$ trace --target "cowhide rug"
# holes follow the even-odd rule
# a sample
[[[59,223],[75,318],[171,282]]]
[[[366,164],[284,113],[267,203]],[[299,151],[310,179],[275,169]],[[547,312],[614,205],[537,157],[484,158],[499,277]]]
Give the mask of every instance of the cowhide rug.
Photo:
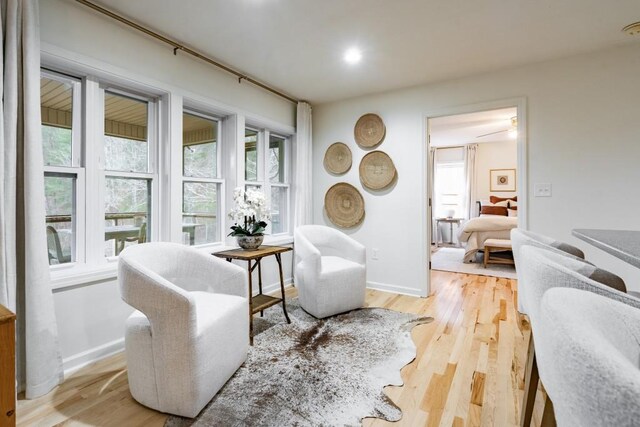
[[[280,304],[266,310],[264,318],[255,317],[254,326],[257,333],[245,363],[194,420],[172,416],[166,422],[165,427],[208,426],[330,426],[359,425],[364,417],[375,417],[397,422],[402,416],[402,411],[382,392],[385,385],[402,385],[400,370],[416,357],[416,349],[409,333],[414,326],[432,321],[433,319],[380,308],[362,309],[321,320],[316,319],[302,310],[295,298],[287,303],[291,324],[286,324]]]

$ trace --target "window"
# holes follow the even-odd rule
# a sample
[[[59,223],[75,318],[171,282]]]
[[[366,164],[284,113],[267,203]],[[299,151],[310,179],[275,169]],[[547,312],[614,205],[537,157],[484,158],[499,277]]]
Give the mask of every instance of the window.
[[[288,164],[288,138],[271,133],[267,130],[259,131],[248,127],[245,131],[245,187],[263,190],[266,198],[270,203],[272,217],[267,231],[271,234],[279,234],[288,232],[289,198],[290,190]]]
[[[464,217],[464,201],[465,185],[464,162],[453,162],[451,163],[440,163],[436,165],[435,176],[435,192],[436,198],[435,215],[439,217],[445,217],[450,216],[458,218]],[[449,215],[452,210],[454,215]]]
[[[288,231],[287,222],[289,195],[289,185],[286,178],[287,172],[285,167],[286,163],[286,139],[277,135],[271,134],[269,138],[268,167],[269,172],[270,194],[270,200],[272,216],[271,227],[271,234],[278,234]]]
[[[79,255],[77,234],[79,218],[77,214],[78,196],[78,186],[83,185],[84,170],[81,166],[80,119],[80,81],[50,72],[46,71],[41,74],[41,107],[42,125],[41,129],[45,175],[44,179],[45,189],[46,230],[49,261],[51,265],[71,263],[77,261]]]
[[[151,232],[150,226],[153,173],[153,166],[149,133],[151,117],[150,110],[152,104],[147,100],[139,99],[126,94],[105,90],[104,95],[104,167],[105,171],[104,184],[104,213],[105,225],[104,236],[106,257],[116,256],[128,245],[142,243],[150,240]]]
[[[219,175],[220,152],[218,142],[220,138],[220,121],[214,118],[192,112],[183,112],[183,143],[182,147],[183,157],[183,185],[182,220],[183,242],[190,245],[200,245],[222,241],[220,230],[220,195],[223,182]]]

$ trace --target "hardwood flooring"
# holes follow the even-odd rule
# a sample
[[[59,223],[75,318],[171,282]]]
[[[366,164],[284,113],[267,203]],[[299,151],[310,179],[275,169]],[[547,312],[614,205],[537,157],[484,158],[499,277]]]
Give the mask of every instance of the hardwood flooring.
[[[405,384],[401,387],[386,387],[385,392],[403,409],[403,419],[397,423],[390,423],[377,419],[364,419],[363,426],[513,426],[519,423],[519,410],[522,397],[524,361],[530,332],[529,324],[516,312],[516,280],[434,271],[432,275],[432,295],[428,298],[419,298],[367,290],[366,305],[432,316],[435,322],[414,328],[412,335],[417,348],[417,358],[401,371]],[[162,426],[166,416],[135,403],[128,390],[124,357],[121,353],[79,370],[47,396],[33,400],[18,400],[17,421],[19,426],[83,425],[118,426]],[[535,410],[534,424],[539,426],[541,410]],[[288,297],[295,297],[296,289],[288,289]],[[538,400],[544,399],[543,393],[538,393]],[[542,408],[540,401],[535,408]]]

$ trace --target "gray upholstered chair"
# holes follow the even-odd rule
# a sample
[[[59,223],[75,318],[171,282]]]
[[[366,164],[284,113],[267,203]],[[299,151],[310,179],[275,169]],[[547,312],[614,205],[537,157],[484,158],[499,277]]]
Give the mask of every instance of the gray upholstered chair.
[[[527,260],[522,258],[520,252],[520,248],[527,245],[543,248],[556,253],[581,259],[585,258],[584,254],[579,248],[563,242],[558,241],[550,237],[540,234],[518,228],[511,230],[511,238],[512,250],[518,276],[518,311],[527,315],[526,307],[526,303],[522,298],[521,289],[526,285],[526,281],[521,277],[519,265]]]
[[[132,396],[144,405],[160,411],[187,417],[195,417],[246,360],[249,342],[249,311],[247,273],[244,269],[187,246],[171,243],[145,243],[126,247],[119,256],[119,286],[123,300],[138,310],[131,315],[126,323],[125,343],[129,385]]]
[[[540,317],[539,313],[540,303],[545,292],[553,288],[573,288],[587,291],[640,308],[640,299],[625,293],[626,287],[623,281],[616,275],[578,258],[537,246],[524,245],[519,248],[521,263],[518,273],[519,280],[525,281],[525,286],[519,287],[520,298],[526,301],[526,307],[532,329],[532,336],[530,340],[525,370],[525,394],[523,398],[522,417],[522,425],[528,425],[531,418],[538,382],[538,372],[544,369],[536,360],[537,349],[534,351],[534,340],[537,340],[537,323]],[[571,307],[571,301],[563,301],[566,307]]]
[[[640,300],[626,293],[626,287],[623,280],[616,275],[585,261],[526,244],[520,250],[520,254],[523,259],[520,268],[519,276],[527,284],[518,290],[526,304],[528,315],[533,329],[539,317],[538,312],[540,302],[545,291],[552,288],[560,287],[582,289],[633,305],[637,304],[640,308]]]
[[[365,301],[366,279],[366,254],[365,247],[340,231],[329,227],[318,225],[306,225],[295,228],[294,244],[296,256],[295,263],[296,285],[299,291],[299,300],[302,308],[309,313],[318,318],[322,318],[362,307]]]
[[[640,421],[640,310],[627,304],[589,292],[565,288],[554,288],[545,293],[541,302],[536,329],[536,341],[541,379],[552,402],[558,426],[637,426]]]

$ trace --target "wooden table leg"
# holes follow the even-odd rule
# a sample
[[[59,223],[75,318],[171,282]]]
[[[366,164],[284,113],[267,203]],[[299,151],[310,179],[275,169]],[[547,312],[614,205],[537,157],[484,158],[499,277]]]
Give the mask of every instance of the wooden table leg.
[[[252,303],[252,275],[251,260],[248,260],[248,287],[249,309],[249,326],[250,328],[249,333],[250,345],[253,346],[253,313],[252,308],[253,310]]]
[[[282,298],[282,305],[284,314],[286,319],[289,324],[291,323],[286,309],[285,294],[283,275],[282,265],[281,258],[281,254],[277,253],[279,254],[275,254],[275,255],[279,268],[280,283]]]
[[[262,284],[261,265],[261,259],[259,259],[255,262],[257,262],[259,283],[259,294],[262,294]],[[260,316],[263,317],[263,315],[264,311],[262,309],[260,312]]]

